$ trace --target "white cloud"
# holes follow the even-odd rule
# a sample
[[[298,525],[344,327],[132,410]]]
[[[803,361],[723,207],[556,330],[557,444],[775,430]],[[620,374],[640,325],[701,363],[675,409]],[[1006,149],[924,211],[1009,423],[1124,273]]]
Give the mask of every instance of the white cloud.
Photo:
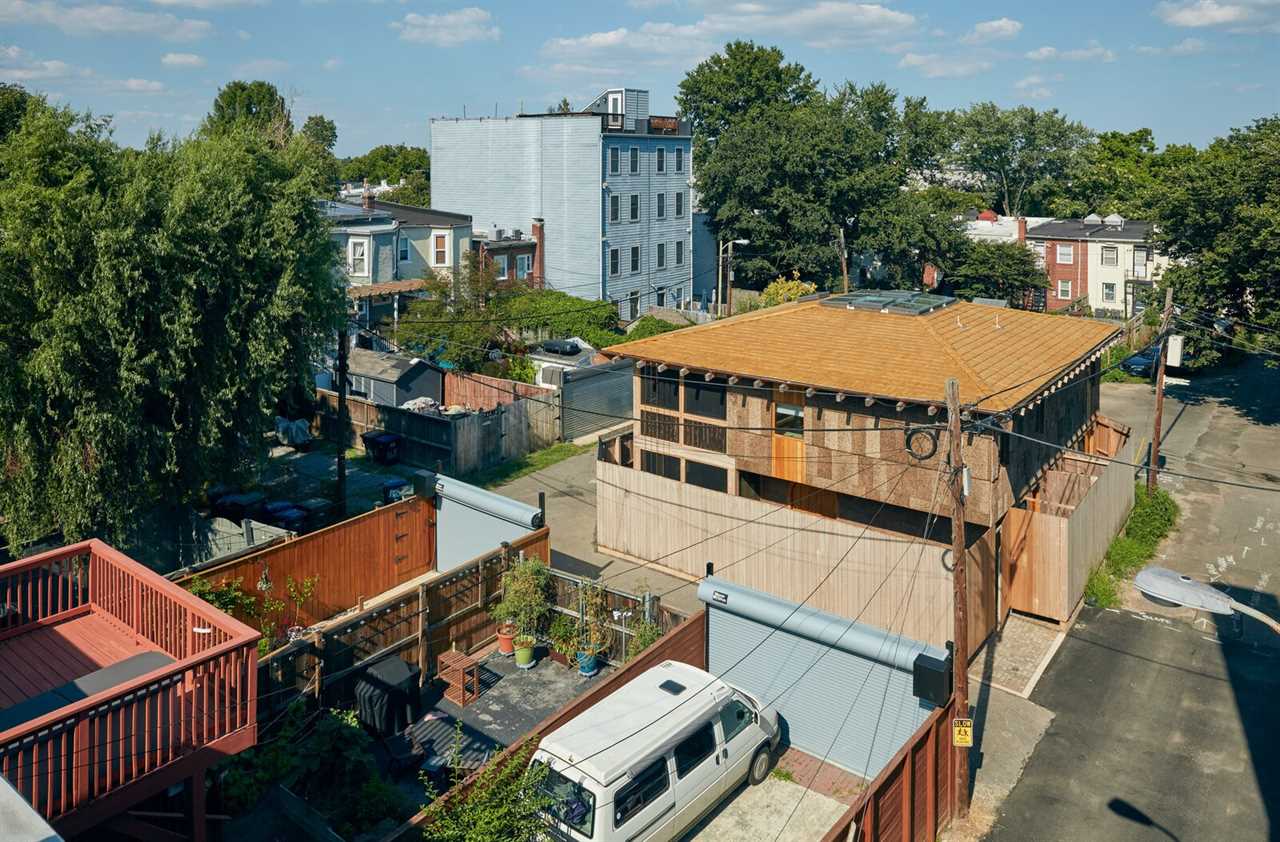
[[[68,78],[76,72],[70,64],[60,60],[36,60],[25,50],[16,46],[0,46],[0,81],[26,83]]]
[[[267,0],[149,0],[154,5],[169,7],[183,7],[207,10],[250,5],[260,5]]]
[[[325,70],[332,71],[337,69],[341,66],[342,62],[340,59],[335,57],[327,59],[322,65]]]
[[[108,80],[103,83],[103,87],[108,90],[121,92],[153,94],[163,92],[165,88],[164,84],[158,81],[136,78],[130,78],[119,80]]]
[[[1155,13],[1167,24],[1174,26],[1193,28],[1217,26],[1242,23],[1253,16],[1253,11],[1244,4],[1220,3],[1215,0],[1195,0],[1195,2],[1162,2],[1157,5]]]
[[[139,35],[159,37],[167,40],[188,41],[205,37],[213,31],[212,25],[208,21],[180,18],[172,14],[139,11],[121,6],[105,4],[64,5],[54,0],[0,0],[0,23],[53,26],[70,35]]]
[[[1204,52],[1207,44],[1201,39],[1195,38],[1186,38],[1168,47],[1148,46],[1136,46],[1136,52],[1143,55],[1159,55],[1184,56],[1198,54]]]
[[[1016,37],[1021,31],[1023,27],[1021,22],[1005,17],[977,23],[970,32],[961,39],[963,43],[975,44],[998,40],[1007,40]]]
[[[469,7],[452,11],[428,14],[407,13],[402,21],[391,22],[391,27],[400,31],[401,40],[429,44],[440,47],[450,47],[473,41],[499,40],[502,31],[493,22],[492,15],[487,10],[476,7]]]
[[[971,76],[989,70],[992,66],[991,62],[981,59],[969,57],[947,57],[934,53],[924,54],[906,53],[898,63],[899,67],[916,69],[927,78],[959,78]]]
[[[259,78],[279,75],[290,69],[290,64],[282,60],[270,58],[262,58],[245,61],[234,68],[236,75],[244,77],[255,77]]]
[[[1063,81],[1064,76],[1060,74],[1055,74],[1049,78],[1039,74],[1032,74],[1018,80],[1014,85],[1015,89],[1022,92],[1026,97],[1037,100],[1051,97],[1054,92],[1048,85],[1049,82]]]
[[[1062,50],[1051,46],[1043,46],[1024,54],[1026,58],[1038,61],[1055,60],[1080,61],[1096,61],[1109,62],[1114,61],[1115,55],[1113,51],[1103,46],[1095,40],[1091,40],[1086,47]]]
[[[169,67],[186,68],[199,68],[206,66],[206,61],[202,56],[191,53],[186,53],[170,52],[162,56],[161,61],[162,64]]]

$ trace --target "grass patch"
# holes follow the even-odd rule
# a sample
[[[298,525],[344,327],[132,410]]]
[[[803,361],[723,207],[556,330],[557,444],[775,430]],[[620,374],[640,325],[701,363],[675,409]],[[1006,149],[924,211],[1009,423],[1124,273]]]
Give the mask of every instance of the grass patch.
[[[1140,377],[1132,375],[1119,368],[1109,368],[1117,365],[1134,353],[1124,346],[1117,346],[1108,350],[1104,355],[1102,362],[1102,368],[1107,369],[1100,380],[1104,383],[1145,383],[1149,382],[1148,378]]]
[[[789,770],[780,767],[774,769],[770,774],[770,776],[778,780],[794,783],[795,781],[795,775]]]
[[[1135,502],[1121,534],[1113,540],[1102,563],[1090,573],[1085,589],[1085,600],[1101,607],[1114,607],[1119,604],[1119,586],[1121,581],[1131,578],[1153,558],[1160,542],[1175,528],[1180,513],[1177,504],[1167,492],[1159,488],[1149,494],[1145,484],[1137,483],[1135,490]]]
[[[596,446],[594,443],[579,446],[565,441],[541,450],[529,453],[517,459],[462,477],[463,481],[486,488],[493,488],[510,482],[590,450]]]

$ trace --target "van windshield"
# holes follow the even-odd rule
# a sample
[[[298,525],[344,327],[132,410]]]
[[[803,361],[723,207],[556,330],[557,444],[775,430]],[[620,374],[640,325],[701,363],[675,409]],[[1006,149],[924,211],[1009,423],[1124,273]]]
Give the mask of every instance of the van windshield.
[[[546,767],[546,774],[541,783],[541,789],[552,799],[548,812],[551,817],[568,826],[589,839],[593,835],[595,811],[595,796],[590,791],[539,761],[533,763]]]

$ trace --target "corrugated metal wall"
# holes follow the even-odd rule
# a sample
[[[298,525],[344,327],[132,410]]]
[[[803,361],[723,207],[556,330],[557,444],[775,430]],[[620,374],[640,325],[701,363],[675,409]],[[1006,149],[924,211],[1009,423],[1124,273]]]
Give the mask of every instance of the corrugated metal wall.
[[[935,706],[912,695],[912,674],[781,631],[770,635],[771,627],[709,605],[708,671],[758,697],[764,704],[772,703],[784,721],[786,738],[800,750],[866,778],[873,778],[927,718]]]
[[[633,382],[634,360],[619,360],[587,368],[566,369],[561,387],[561,419],[562,437],[566,442],[595,431],[618,425],[631,415],[633,399]]]

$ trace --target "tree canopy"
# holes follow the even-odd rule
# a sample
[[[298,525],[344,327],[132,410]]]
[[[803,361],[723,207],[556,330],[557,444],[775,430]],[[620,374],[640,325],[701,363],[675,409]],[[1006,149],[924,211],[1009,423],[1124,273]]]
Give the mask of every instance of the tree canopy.
[[[962,256],[944,277],[944,281],[956,296],[969,300],[978,297],[1002,299],[1012,303],[1020,301],[1024,292],[1029,289],[1048,287],[1045,270],[1037,264],[1035,253],[1025,243],[977,241],[967,244]]]
[[[394,184],[403,177],[407,179],[412,173],[419,173],[429,179],[430,164],[429,155],[426,149],[402,144],[376,146],[363,155],[346,158],[341,161],[341,179],[356,182],[365,179],[375,183],[384,180]]]
[[[0,463],[0,524],[9,541],[24,541],[58,528],[71,540],[92,534],[118,538],[138,514],[161,502],[191,501],[211,482],[236,480],[262,456],[278,398],[291,387],[310,384],[310,366],[342,316],[344,295],[335,280],[336,255],[313,199],[323,191],[323,177],[312,146],[289,141],[282,147],[246,124],[176,142],[155,137],[141,150],[121,149],[110,140],[110,122],[37,103],[0,145],[0,333]]]
[[[205,121],[205,129],[211,133],[223,133],[238,127],[249,127],[271,138],[279,145],[283,145],[293,133],[293,125],[290,111],[284,98],[273,84],[260,80],[249,82],[235,80],[222,87],[215,98],[212,108]]]
[[[338,135],[336,123],[320,114],[313,114],[308,117],[300,131],[302,136],[313,143],[331,153],[336,145]]]

